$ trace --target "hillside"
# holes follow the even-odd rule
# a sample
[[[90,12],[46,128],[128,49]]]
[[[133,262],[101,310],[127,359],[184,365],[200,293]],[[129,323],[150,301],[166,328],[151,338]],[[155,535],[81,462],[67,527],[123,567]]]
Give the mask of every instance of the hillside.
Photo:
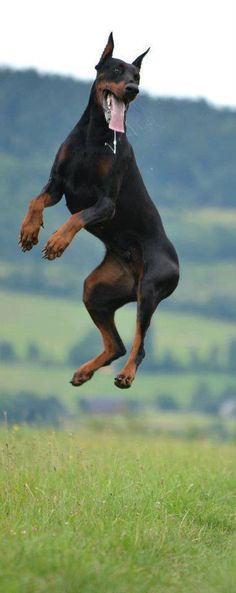
[[[169,301],[167,306],[183,310],[187,309],[209,315],[231,318],[235,317],[233,266],[236,249],[234,237],[236,216],[234,206],[236,175],[233,156],[236,136],[236,113],[228,109],[216,109],[202,101],[189,101],[170,99],[153,99],[141,93],[137,101],[131,105],[128,115],[128,135],[132,143],[144,178],[152,197],[158,206],[168,233],[177,248],[181,264],[181,281],[177,294]],[[2,256],[0,270],[1,285],[8,289],[74,297],[80,294],[84,277],[100,260],[104,250],[98,241],[83,232],[74,241],[59,263],[48,264],[40,261],[40,250],[47,238],[68,215],[64,203],[45,213],[45,228],[42,232],[40,246],[28,254],[20,254],[16,241],[20,225],[29,199],[39,191],[47,179],[56,150],[82,113],[87,103],[90,85],[68,78],[38,74],[34,71],[15,71],[6,69],[0,71],[0,173],[1,177],[0,196],[1,217],[0,222],[0,249]]]
[[[236,137],[236,113],[227,109],[215,109],[203,101],[190,101],[170,99],[153,99],[141,93],[137,101],[130,106],[128,116],[128,134],[134,148],[147,185],[154,199],[165,205],[204,206],[209,205],[234,206],[236,176],[233,156]],[[68,78],[47,75],[41,76],[33,71],[21,71],[1,70],[0,75],[0,123],[1,129],[0,148],[2,167],[2,172],[12,165],[15,173],[11,177],[11,191],[16,191],[19,168],[27,180],[27,187],[24,186],[24,194],[34,186],[33,193],[40,179],[44,182],[55,152],[81,115],[86,106],[91,85]]]

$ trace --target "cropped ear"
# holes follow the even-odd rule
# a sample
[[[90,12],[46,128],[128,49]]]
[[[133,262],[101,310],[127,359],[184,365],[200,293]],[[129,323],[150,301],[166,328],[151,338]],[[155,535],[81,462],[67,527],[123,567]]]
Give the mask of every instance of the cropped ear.
[[[114,44],[113,35],[111,31],[107,43],[102,54],[99,62],[96,66],[95,68],[98,69],[106,60],[108,58],[112,57],[113,52],[114,48]]]
[[[142,61],[143,59],[149,51],[150,50],[150,46],[146,51],[135,59],[135,60],[131,63],[139,69],[141,68]]]

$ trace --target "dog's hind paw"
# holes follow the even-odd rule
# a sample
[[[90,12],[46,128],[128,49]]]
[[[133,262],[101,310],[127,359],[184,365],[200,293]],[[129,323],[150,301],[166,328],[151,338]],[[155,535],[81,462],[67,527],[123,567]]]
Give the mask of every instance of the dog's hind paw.
[[[114,380],[114,384],[118,387],[122,389],[126,389],[130,388],[134,379],[134,377],[125,375],[124,374],[120,374],[116,376]]]
[[[78,371],[75,372],[71,381],[69,382],[74,386],[79,386],[91,379],[94,373],[93,371],[87,372],[78,370]]]

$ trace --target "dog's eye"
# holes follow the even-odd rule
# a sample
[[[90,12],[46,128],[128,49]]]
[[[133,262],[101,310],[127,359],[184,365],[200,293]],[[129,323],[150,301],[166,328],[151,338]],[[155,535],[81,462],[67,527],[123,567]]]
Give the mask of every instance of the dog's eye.
[[[115,67],[113,70],[114,73],[116,74],[120,74],[121,72],[121,68],[119,67]]]

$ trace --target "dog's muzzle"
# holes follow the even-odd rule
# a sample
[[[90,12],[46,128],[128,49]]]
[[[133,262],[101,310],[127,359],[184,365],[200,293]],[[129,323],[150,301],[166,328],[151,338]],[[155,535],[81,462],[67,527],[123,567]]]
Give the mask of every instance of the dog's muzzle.
[[[134,99],[137,95],[139,92],[139,88],[137,84],[135,83],[129,83],[125,86],[124,91],[125,89],[125,94],[128,100]]]

